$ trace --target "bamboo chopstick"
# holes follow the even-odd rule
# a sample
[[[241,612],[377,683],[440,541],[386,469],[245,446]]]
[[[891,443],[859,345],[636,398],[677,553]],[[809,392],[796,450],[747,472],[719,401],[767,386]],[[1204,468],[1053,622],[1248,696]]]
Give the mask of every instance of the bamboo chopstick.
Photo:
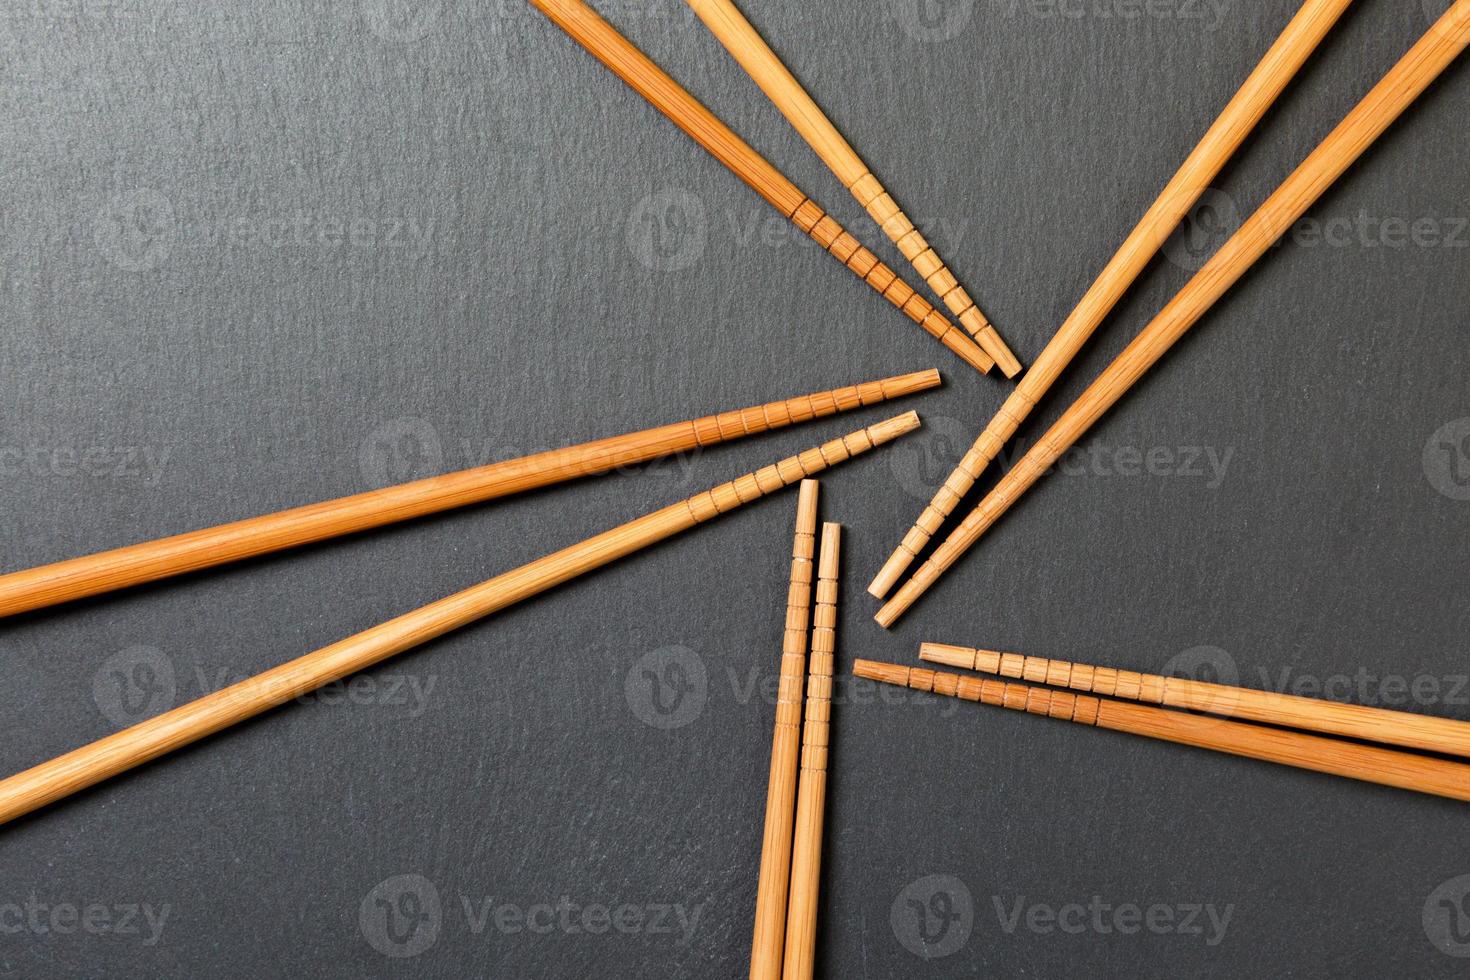
[[[932,369],[639,431],[203,529],[0,576],[0,618],[440,512],[719,443],[911,394],[939,385],[939,373]]]
[[[942,525],[1104,319],[1130,287],[1353,0],[1307,0],[1137,224],[987,426],[942,485],[869,586],[872,596],[884,598]]]
[[[816,480],[805,480],[801,484],[792,552],[772,744],[750,964],[750,980],[781,980],[781,962],[791,868],[794,807],[797,794],[803,683],[808,642],[819,487]]]
[[[1457,720],[1165,676],[927,642],[921,646],[920,658],[924,661],[1074,690],[1288,727],[1310,730],[1392,745],[1470,757],[1470,723]]]
[[[0,781],[0,824],[8,821],[317,689],[656,543],[913,431],[921,423],[912,411],[844,436],[649,514],[174,709]]]
[[[959,330],[772,165],[581,0],[529,0],[541,12],[649,102],[799,228],[897,308],[977,370],[985,374],[994,366],[992,358],[970,337]]]
[[[802,742],[799,788],[797,799],[789,900],[786,916],[785,958],[780,980],[809,980],[813,977],[816,937],[834,664],[841,535],[841,525],[826,522],[823,527]]]
[[[1054,464],[1266,252],[1470,43],[1470,0],[1456,0],[1441,19],[1319,145],[1042,437],[1009,471],[875,617],[881,625],[890,626]]]
[[[687,0],[688,4],[897,247],[960,322],[1009,378],[1016,376],[1022,366],[995,329],[919,231],[805,89],[731,0]]]
[[[858,660],[853,671],[859,677],[1030,713],[1345,777],[1470,802],[1470,765],[1404,752],[1233,721],[1201,717],[1177,711],[985,679]]]

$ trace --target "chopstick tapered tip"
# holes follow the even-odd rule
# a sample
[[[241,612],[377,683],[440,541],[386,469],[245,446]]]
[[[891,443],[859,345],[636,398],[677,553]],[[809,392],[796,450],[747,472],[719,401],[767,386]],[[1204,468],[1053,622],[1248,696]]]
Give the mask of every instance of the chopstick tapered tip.
[[[884,599],[900,578],[912,560],[912,556],[900,548],[891,555],[869,585],[867,590],[875,599]]]
[[[975,659],[975,651],[969,648],[928,642],[921,644],[920,660],[968,670],[974,669]]]
[[[920,428],[921,423],[918,413],[913,410],[902,415],[882,421],[868,428],[868,434],[875,446],[882,445]]]
[[[885,628],[890,628],[918,599],[926,590],[936,576],[930,569],[930,565],[925,565],[899,589],[897,593],[883,606],[875,616],[875,620]]]
[[[853,674],[860,678],[900,686],[908,686],[909,668],[892,664],[863,660],[856,660],[853,665]]]
[[[941,386],[943,382],[942,375],[938,369],[929,369],[898,376],[885,383],[885,390],[889,397],[895,398],[935,388]]]

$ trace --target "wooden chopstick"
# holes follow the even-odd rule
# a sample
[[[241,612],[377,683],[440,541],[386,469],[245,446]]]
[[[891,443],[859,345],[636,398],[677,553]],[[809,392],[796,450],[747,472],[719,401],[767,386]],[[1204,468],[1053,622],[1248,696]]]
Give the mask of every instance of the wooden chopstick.
[[[815,479],[801,483],[791,560],[760,863],[750,965],[750,980],[780,980],[792,855],[792,844],[799,769],[803,686],[810,620],[819,490]]]
[[[897,665],[859,661],[854,666],[854,674],[867,679],[1089,725],[1345,777],[1470,802],[1470,765],[1330,738],[1195,715],[1143,705]]]
[[[1365,151],[1470,43],[1470,0],[1456,0],[1449,10],[1297,168],[1025,455],[1008,472],[875,617],[882,626],[890,626],[1010,508],[1110,408],[1142,377]]]
[[[814,970],[827,773],[841,541],[841,525],[826,522],[823,527],[802,741],[799,788],[796,809],[789,901],[786,918],[785,957],[781,980],[811,980]]]
[[[971,337],[959,330],[772,165],[581,0],[529,0],[532,4],[799,228],[926,331],[982,374],[994,366],[993,360]]]
[[[938,371],[929,370],[675,423],[389,487],[107,551],[0,576],[0,618],[432,514],[721,443],[926,390],[941,383]]]
[[[0,781],[0,823],[4,823],[343,678],[691,528],[913,431],[921,423],[912,411],[829,442],[649,514],[174,709]]]
[[[1145,673],[941,644],[923,643],[919,658],[927,662],[1096,694],[1313,731],[1434,752],[1470,757],[1470,723],[1444,718]]]
[[[1009,378],[1016,376],[1022,366],[994,328],[927,241],[813,99],[731,0],[687,0],[688,4],[712,32],[899,249],[959,321]],[[1351,0],[1331,0],[1342,4]]]
[[[920,553],[1104,319],[1130,287],[1353,0],[1307,0],[1155,200],[987,426],[941,486],[869,586],[869,593],[880,599],[885,597]]]

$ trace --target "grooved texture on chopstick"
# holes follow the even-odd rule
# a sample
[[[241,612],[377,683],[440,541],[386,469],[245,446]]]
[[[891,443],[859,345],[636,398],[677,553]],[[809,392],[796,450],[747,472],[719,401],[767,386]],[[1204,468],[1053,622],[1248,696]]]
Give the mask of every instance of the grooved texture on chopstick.
[[[1410,753],[1215,718],[1206,718],[1166,709],[992,680],[859,660],[854,667],[855,675],[873,680],[1014,710],[1300,768],[1470,802],[1470,765]]]
[[[1008,398],[938,490],[868,588],[878,598],[885,597],[924,548],[1085,343],[1140,274],[1353,0],[1307,0],[1128,236]]]
[[[797,798],[782,980],[809,980],[813,976],[816,939],[834,665],[841,536],[841,526],[832,522],[823,525],[802,742],[799,789]]]
[[[771,164],[581,0],[529,0],[540,11],[648,101],[835,258],[936,339],[982,373],[988,372],[995,362],[973,339],[958,329]]]
[[[0,618],[362,531],[482,502],[764,432],[930,389],[941,383],[938,371],[929,370],[791,398],[585,443],[260,516],[0,576]]]
[[[1046,434],[1019,460],[875,617],[881,625],[890,626],[950,567],[1196,323],[1414,101],[1470,42],[1470,0],[1459,0],[1341,122],[1065,412]]]
[[[750,964],[751,980],[781,980],[781,962],[786,923],[786,909],[791,869],[794,808],[798,783],[802,697],[811,610],[818,500],[818,481],[808,479],[801,484],[791,559],[765,813]]]
[[[0,782],[0,824],[296,698],[675,535],[914,430],[920,422],[912,411],[831,441],[651,513],[311,653],[195,700]]]
[[[1021,365],[993,327],[935,251],[814,100],[731,0],[687,0],[688,4],[888,236],[971,335],[1009,378],[1020,372]]]
[[[1309,730],[1435,752],[1470,756],[1470,723],[1381,708],[1334,702],[1325,700],[1070,662],[940,644],[923,643],[919,657],[928,662],[1075,690],[1259,722]]]

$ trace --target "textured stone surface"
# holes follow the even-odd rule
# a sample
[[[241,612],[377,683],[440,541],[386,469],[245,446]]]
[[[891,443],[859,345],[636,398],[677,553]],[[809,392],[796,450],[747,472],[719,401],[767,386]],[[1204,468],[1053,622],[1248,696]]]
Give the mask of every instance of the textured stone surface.
[[[762,202],[530,8],[512,2],[335,3],[10,0],[0,23],[0,281],[7,313],[0,353],[0,567],[9,570],[495,458],[928,366],[946,372],[943,391],[629,472],[0,625],[9,701],[0,764],[9,773],[780,456],[913,406],[926,432],[823,477],[823,518],[847,524],[838,656],[913,662],[920,639],[988,646],[1143,670],[1206,665],[1243,681],[1468,718],[1466,578],[1470,495],[1467,68],[1455,67],[1273,253],[1091,434],[1089,452],[1049,479],[890,634],[875,627],[863,587],[1009,387],[975,375],[785,225]],[[27,976],[738,976],[748,947],[794,493],[760,504],[248,725],[0,831],[0,972]],[[964,704],[885,700],[872,686],[843,684],[835,704],[820,970],[822,976],[1452,976],[1470,933],[1463,806]],[[939,0],[744,6],[924,230],[1025,362],[1029,362],[1297,5],[1290,2]],[[1222,178],[1209,208],[1151,269],[1020,435],[1032,441],[1221,241],[1426,27],[1417,0],[1352,11]],[[897,269],[901,259],[696,20],[672,0],[606,3],[608,16]]]

